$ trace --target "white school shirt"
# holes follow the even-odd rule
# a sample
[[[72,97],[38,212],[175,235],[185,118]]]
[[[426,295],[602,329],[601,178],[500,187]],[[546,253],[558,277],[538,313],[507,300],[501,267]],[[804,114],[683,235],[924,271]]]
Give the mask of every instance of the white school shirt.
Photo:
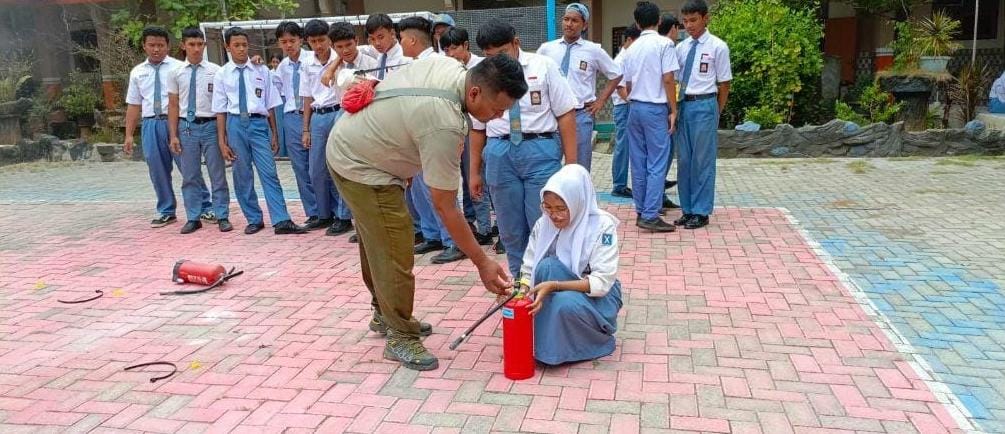
[[[209,61],[204,58],[196,70],[196,101],[195,116],[201,118],[216,117],[212,107],[213,91],[213,81],[216,74],[219,70],[220,66]],[[179,100],[179,119],[186,119],[188,112],[189,93],[191,76],[191,63],[186,60],[181,67],[176,69],[168,83],[168,90],[169,94],[177,95]]]
[[[521,121],[521,133],[549,133],[558,131],[557,118],[575,109],[577,102],[568,81],[562,76],[557,64],[548,57],[520,50],[519,58],[529,90],[520,101]],[[472,124],[472,129],[485,130],[488,137],[498,138],[510,134],[509,110],[505,110],[501,118],[491,120],[486,124],[475,120]]]
[[[300,85],[301,92],[305,85],[305,81],[302,67],[307,60],[315,57],[312,51],[301,49],[297,62],[295,62],[288,56],[284,58],[273,72],[274,76],[278,79],[280,95],[285,97],[285,104],[283,107],[283,112],[291,112],[296,111],[296,97],[293,86],[293,75],[295,70],[300,69]]]
[[[730,57],[729,49],[726,43],[706,30],[698,40],[690,76],[685,91],[685,95],[702,95],[718,92],[717,84],[732,80]],[[691,36],[676,47],[678,61],[681,69],[676,74],[676,80],[681,80],[687,57],[692,45],[696,42]]]
[[[618,88],[613,92],[611,96],[612,100],[612,104],[616,106],[621,105],[627,104],[629,102],[619,96],[618,89],[625,87],[623,80],[622,83],[619,83]],[[620,68],[623,68],[624,57],[627,50],[623,48],[615,57],[614,60],[615,64]]]
[[[321,78],[324,72],[338,57],[336,52],[332,49],[327,63],[323,64],[313,55],[303,63],[302,77],[303,83],[301,87],[301,96],[314,98],[311,107],[315,109],[331,107],[335,105],[340,104],[344,91],[336,86],[328,87],[322,83]],[[377,64],[375,59],[358,51],[356,58],[352,64],[352,69],[361,70],[376,68]],[[348,68],[350,63],[343,61],[342,68]],[[373,73],[367,73],[366,77],[374,77]]]
[[[581,38],[571,44],[570,60],[568,73],[566,77],[578,101],[576,109],[581,109],[587,104],[596,100],[597,72],[603,73],[610,81],[623,75],[621,69],[599,44]],[[566,49],[570,44],[564,38],[544,43],[537,49],[537,54],[547,56],[557,63],[561,71],[561,65],[565,55]]]
[[[420,60],[433,56],[446,56],[436,51],[431,47],[429,47],[422,52],[414,59],[419,60]]]
[[[477,65],[482,61],[484,60],[484,57],[479,56],[472,53],[469,58],[465,66],[465,68],[469,70]]]
[[[667,103],[667,98],[663,83],[663,74],[676,72],[680,67],[677,57],[677,53],[670,39],[659,35],[655,30],[645,30],[628,51],[624,60],[624,81],[631,84],[630,89],[629,100],[661,104]]]
[[[401,44],[396,42],[394,46],[386,52],[387,56],[385,67],[396,66],[392,68],[388,68],[386,74],[392,73],[400,69],[400,65],[410,64],[414,59],[404,56]],[[363,54],[370,56],[377,60],[377,67],[379,67],[380,61],[383,54],[377,51],[373,46],[368,45],[358,46],[359,51]],[[374,72],[374,77],[378,76],[377,71]]]
[[[598,236],[592,243],[592,251],[588,261],[590,274],[586,275],[590,285],[589,297],[602,297],[606,295],[617,280],[617,274],[619,262],[617,223],[608,217],[602,217],[600,221]],[[545,214],[535,224],[531,232],[523,258],[521,269],[521,276],[533,276],[533,267],[536,255],[546,255],[550,252],[536,252],[535,248],[537,239],[540,233],[543,220],[549,218]],[[553,243],[551,249],[555,248]]]
[[[989,93],[989,99],[993,98],[997,98],[1001,102],[1005,102],[1005,73],[1004,73],[994,81]]]
[[[154,79],[157,75],[155,68],[148,60],[134,67],[130,72],[126,98],[126,104],[141,106],[141,116],[145,118],[155,116],[155,111],[153,106],[155,85]],[[173,75],[175,69],[181,66],[183,62],[171,57],[166,57],[161,63],[159,75],[161,83],[161,103],[162,115],[167,116],[168,112],[168,83]]]
[[[245,68],[244,77],[246,86],[247,108],[249,114],[269,115],[269,110],[282,105],[282,99],[273,80],[273,75],[266,66],[253,64],[249,61],[240,66],[231,61],[224,65],[217,73],[214,80],[213,105],[213,112],[240,115],[239,86],[240,68]]]

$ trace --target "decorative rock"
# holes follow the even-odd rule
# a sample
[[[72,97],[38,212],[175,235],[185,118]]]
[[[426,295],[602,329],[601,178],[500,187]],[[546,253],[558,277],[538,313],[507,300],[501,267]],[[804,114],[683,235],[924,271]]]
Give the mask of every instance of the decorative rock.
[[[973,120],[965,124],[964,129],[966,132],[972,136],[976,136],[985,131],[987,126],[979,120]]]
[[[736,131],[755,132],[760,131],[760,125],[751,121],[747,121],[735,127]]]

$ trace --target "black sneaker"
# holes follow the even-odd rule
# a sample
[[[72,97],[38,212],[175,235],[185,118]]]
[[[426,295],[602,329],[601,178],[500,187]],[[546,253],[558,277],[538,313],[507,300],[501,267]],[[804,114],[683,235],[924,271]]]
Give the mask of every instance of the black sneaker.
[[[434,370],[438,368],[438,360],[423,345],[419,338],[403,335],[399,332],[392,329],[388,331],[386,346],[383,353],[383,357],[388,360],[399,361],[405,368],[422,371]]]
[[[493,225],[491,232],[492,236],[497,237],[499,236],[499,230],[497,225]]]
[[[676,209],[680,208],[680,206],[676,204],[666,195],[664,195],[663,200],[662,208],[665,209]]]
[[[187,221],[180,231],[181,234],[190,234],[194,232],[203,227],[201,221],[197,220],[193,221]]]
[[[493,244],[493,238],[491,234],[480,234],[475,231],[474,236],[479,245],[486,246]]]
[[[619,188],[612,190],[611,195],[617,197],[632,198],[632,190],[628,186],[623,188]]]
[[[369,325],[369,329],[374,332],[384,335],[387,334],[388,328],[384,323],[381,314],[374,313]],[[420,321],[420,336],[428,336],[432,334],[432,326],[428,323]]]
[[[262,223],[252,223],[254,224],[250,224],[245,228],[244,233],[248,235],[256,234],[257,233],[263,229],[264,229],[264,224]]]
[[[215,223],[218,221],[217,217],[214,212],[215,211],[210,210],[208,211],[204,211],[204,212],[200,214],[199,218],[204,221],[211,223]]]
[[[313,216],[308,218],[303,227],[308,231],[312,231],[325,228],[330,225],[334,221],[330,220],[320,220],[317,216]]]
[[[681,226],[685,225],[688,220],[694,215],[692,214],[684,214],[679,218],[675,220],[674,220],[673,224],[677,226]]]
[[[458,261],[467,258],[465,254],[456,246],[450,246],[439,254],[433,257],[430,261],[434,264],[446,264],[452,262]]]
[[[505,254],[506,250],[504,246],[501,242],[501,240],[498,240],[493,247],[495,253],[498,254]]]
[[[172,215],[164,215],[152,220],[150,224],[150,228],[160,228],[177,221],[176,217]]]
[[[297,234],[302,234],[307,233],[307,230],[302,227],[297,225],[290,220],[285,220],[274,225],[274,232],[276,235]]]
[[[233,226],[229,221],[228,219],[219,219],[218,221],[219,231],[222,232],[229,232],[233,230]]]
[[[677,185],[679,181],[673,180],[665,180],[664,184],[664,188],[665,190],[670,189]]]
[[[335,219],[333,223],[330,225],[326,231],[326,235],[331,236],[335,236],[343,234],[348,232],[352,230],[353,226],[351,220]]]
[[[636,225],[641,228],[649,230],[655,232],[673,232],[677,229],[675,226],[666,222],[662,218],[656,217],[652,219],[642,219],[638,220]]]
[[[441,250],[445,248],[441,241],[436,240],[432,241],[428,240],[420,244],[414,246],[414,254],[420,255],[434,251]]]
[[[412,245],[417,245],[422,243],[426,240],[421,232],[416,232],[414,235],[414,244]]]
[[[685,222],[684,228],[689,230],[698,229],[708,225],[709,224],[709,220],[708,216],[700,215],[693,215],[690,219]]]
[[[349,237],[348,241],[349,243],[358,244],[359,242],[359,237],[358,233],[355,233]]]

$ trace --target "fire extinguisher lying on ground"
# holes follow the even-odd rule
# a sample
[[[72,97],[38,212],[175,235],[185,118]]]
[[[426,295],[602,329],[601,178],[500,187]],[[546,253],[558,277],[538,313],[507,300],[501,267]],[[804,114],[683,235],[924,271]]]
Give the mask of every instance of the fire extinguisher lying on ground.
[[[505,377],[515,381],[533,377],[535,373],[533,318],[530,313],[529,305],[532,303],[521,290],[516,289],[510,296],[489,310],[450,345],[451,351],[455,349],[472,334],[474,330],[497,311],[502,310],[503,320],[503,369]]]
[[[241,271],[237,271],[232,267],[229,272],[221,265],[200,263],[183,259],[176,262],[172,274],[172,281],[180,284],[187,283],[193,283],[210,286],[204,288],[192,290],[178,290],[161,292],[160,295],[179,295],[194,294],[208,291],[221,285],[225,282],[244,273]]]

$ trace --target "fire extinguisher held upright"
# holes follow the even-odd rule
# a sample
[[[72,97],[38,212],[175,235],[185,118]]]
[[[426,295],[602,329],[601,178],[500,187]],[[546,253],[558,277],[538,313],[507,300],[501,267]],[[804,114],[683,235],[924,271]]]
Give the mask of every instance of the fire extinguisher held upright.
[[[503,365],[505,377],[512,380],[521,380],[533,377],[535,373],[534,344],[533,319],[529,307],[531,303],[523,294],[519,294],[511,300],[505,304],[502,310],[503,336]]]

